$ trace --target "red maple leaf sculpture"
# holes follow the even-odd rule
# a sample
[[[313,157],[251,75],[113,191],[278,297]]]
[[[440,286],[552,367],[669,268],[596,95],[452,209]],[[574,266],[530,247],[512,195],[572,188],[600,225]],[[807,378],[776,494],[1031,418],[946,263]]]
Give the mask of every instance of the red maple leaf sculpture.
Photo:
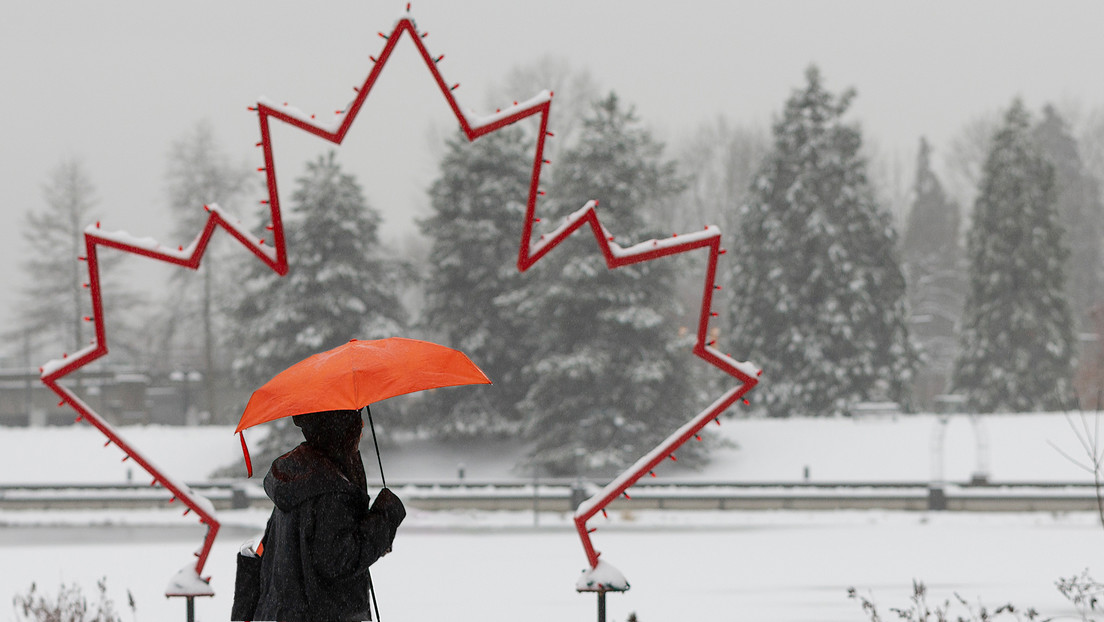
[[[547,91],[485,117],[462,111],[453,93],[459,84],[448,85],[437,67],[443,56],[433,57],[428,51],[407,7],[390,34],[378,33],[387,41],[352,102],[323,121],[290,107],[262,100],[252,109],[258,114],[264,160],[262,170],[266,175],[272,244],[252,236],[240,222],[226,216],[216,205],[204,206],[210,214],[203,229],[188,247],[165,248],[152,241],[100,230],[99,223],[85,231],[90,294],[94,313],[87,319],[95,323],[95,337],[90,347],[42,366],[42,381],[78,412],[78,418],[94,425],[125,452],[124,460],[131,458],[153,476],[153,485],[164,486],[209,528],[194,566],[178,575],[176,595],[192,596],[211,593],[201,574],[219,527],[211,502],[165,474],[123,439],[106,421],[72,391],[59,384],[64,377],[108,353],[108,343],[105,329],[97,252],[100,245],[193,269],[197,269],[214,230],[221,227],[281,276],[288,271],[287,256],[270,127],[271,120],[283,122],[336,144],[341,144],[401,36],[409,35],[469,140],[535,115],[540,119],[517,267],[524,272],[577,230],[588,225],[610,269],[701,249],[708,253],[694,354],[733,377],[738,383],[577,509],[574,520],[591,570],[576,585],[582,592],[627,589],[627,584],[613,568],[600,562],[591,540],[588,521],[627,491],[638,479],[652,470],[755,386],[759,370],[719,352],[708,339],[716,277],[721,232],[715,226],[661,240],[647,240],[626,248],[614,243],[614,236],[602,226],[593,200],[565,218],[555,230],[533,238],[542,166],[552,94]]]

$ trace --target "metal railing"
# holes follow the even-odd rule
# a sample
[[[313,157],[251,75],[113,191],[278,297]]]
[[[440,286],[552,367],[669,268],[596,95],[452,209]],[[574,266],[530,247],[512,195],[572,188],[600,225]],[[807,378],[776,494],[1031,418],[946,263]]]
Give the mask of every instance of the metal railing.
[[[760,510],[802,510],[867,509],[979,511],[1097,511],[1098,503],[1096,486],[1085,482],[1016,482],[931,484],[927,482],[720,482],[640,483],[631,488],[631,499],[621,499],[610,505],[611,509]],[[391,488],[410,506],[429,511],[453,509],[571,511],[599,488],[596,484],[569,480],[554,480],[534,482],[516,481],[470,481],[394,483]],[[173,495],[165,489],[133,484],[8,484],[0,485],[0,510],[125,509],[163,506]],[[207,497],[218,510],[272,507],[258,483],[229,480],[189,484],[195,491]]]

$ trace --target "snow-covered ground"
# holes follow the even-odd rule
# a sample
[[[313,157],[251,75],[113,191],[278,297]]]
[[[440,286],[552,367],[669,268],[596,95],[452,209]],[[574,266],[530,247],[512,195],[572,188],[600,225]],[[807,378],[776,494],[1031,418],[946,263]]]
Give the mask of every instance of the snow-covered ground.
[[[849,586],[871,595],[883,608],[905,605],[913,578],[927,581],[935,601],[957,594],[992,607],[1008,602],[1037,608],[1048,615],[1073,615],[1073,610],[1053,586],[1056,579],[1100,566],[1096,562],[1104,551],[1104,532],[1092,515],[895,513],[891,512],[644,512],[611,514],[608,525],[599,524],[597,543],[605,558],[623,571],[633,586],[629,593],[608,595],[608,620],[622,622],[635,610],[641,621],[706,620],[729,621],[862,621],[861,609],[845,595]],[[574,582],[586,564],[567,515],[544,513],[535,529],[531,513],[430,513],[413,511],[397,536],[394,552],[373,568],[383,619],[479,622],[591,620],[595,617],[595,595],[575,593]],[[135,594],[138,620],[183,620],[185,603],[161,597],[166,583],[196,547],[201,535],[197,529],[130,527],[127,523],[163,523],[169,519],[144,512],[134,516],[101,514],[100,519],[122,523],[103,528],[0,528],[0,602],[36,581],[42,590],[76,581],[92,593],[97,578],[107,575],[111,595],[128,621],[126,589]],[[223,512],[226,523],[206,567],[217,595],[196,601],[198,621],[226,621],[231,600],[235,553],[241,541],[264,524],[264,512]],[[10,619],[0,607],[0,620]],[[96,519],[86,512],[79,520]]]
[[[642,510],[596,519],[595,544],[632,584],[630,592],[608,596],[609,621],[622,621],[634,610],[643,622],[670,620],[864,620],[859,606],[845,595],[852,585],[887,607],[904,605],[913,579],[924,580],[939,600],[955,592],[993,607],[1008,601],[1053,615],[1074,615],[1053,581],[1092,568],[1104,549],[1104,531],[1093,514],[971,513],[676,511]],[[683,471],[674,462],[659,473],[667,481],[800,481],[807,466],[813,481],[926,481],[938,470],[932,443],[944,429],[943,474],[951,481],[967,480],[978,467],[975,431],[980,429],[992,481],[1090,481],[1058,450],[1080,458],[1084,453],[1064,415],[985,416],[977,429],[965,417],[943,423],[935,416],[829,420],[727,420],[716,430],[737,446],[716,451],[710,466],[699,472]],[[595,614],[595,596],[575,593],[574,583],[586,563],[568,514],[543,513],[535,521],[532,512],[430,512],[414,510],[400,531],[394,552],[373,570],[385,619],[478,621],[591,619]],[[49,592],[64,582],[79,582],[91,595],[98,577],[107,576],[111,593],[128,621],[126,589],[136,596],[138,621],[183,619],[184,603],[161,596],[169,578],[190,561],[203,536],[201,526],[175,509],[130,511],[0,511],[0,620],[14,619],[6,604],[33,581]],[[89,426],[0,430],[0,483],[116,482],[145,479]],[[522,479],[527,475],[509,469],[520,448],[462,448],[415,443],[383,447],[389,481],[454,480],[461,461],[469,480]],[[122,429],[123,435],[179,480],[201,481],[213,470],[237,461],[240,446],[229,428],[134,428]],[[234,554],[242,540],[264,527],[265,511],[221,511],[223,527],[206,567],[217,596],[197,601],[197,620],[226,620],[232,591]]]
[[[935,442],[943,430],[942,474],[948,481],[968,481],[981,460],[992,481],[1092,481],[1061,452],[1082,460],[1085,455],[1064,413],[977,417],[977,426],[966,416],[952,416],[944,423],[935,415],[924,415],[851,419],[725,419],[721,425],[707,427],[732,445],[714,450],[710,464],[702,471],[688,471],[669,461],[657,472],[668,481],[802,481],[807,466],[811,481],[929,481],[939,470]],[[112,483],[147,480],[133,463],[121,461],[122,453],[113,446],[104,447],[102,434],[87,424],[57,428],[0,428],[0,483]],[[528,479],[530,474],[512,468],[523,456],[523,448],[499,443],[476,446],[459,446],[417,441],[396,446],[385,444],[381,450],[389,481],[454,481],[462,464],[468,481]],[[207,479],[211,472],[240,460],[240,444],[229,426],[186,428],[137,425],[119,430],[126,439],[179,481],[196,482]],[[371,476],[375,460],[365,457]],[[1089,414],[1086,422],[1095,425],[1095,415]],[[1072,414],[1072,421],[1080,426],[1078,415]],[[258,435],[248,437],[255,447]]]

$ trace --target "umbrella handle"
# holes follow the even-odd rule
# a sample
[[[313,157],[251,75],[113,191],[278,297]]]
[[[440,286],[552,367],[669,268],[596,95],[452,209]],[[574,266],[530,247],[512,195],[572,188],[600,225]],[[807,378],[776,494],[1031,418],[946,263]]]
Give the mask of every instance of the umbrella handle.
[[[365,407],[372,436],[375,450],[377,457],[382,484],[385,489],[387,487],[383,469],[382,461],[371,412],[370,407],[366,405]]]

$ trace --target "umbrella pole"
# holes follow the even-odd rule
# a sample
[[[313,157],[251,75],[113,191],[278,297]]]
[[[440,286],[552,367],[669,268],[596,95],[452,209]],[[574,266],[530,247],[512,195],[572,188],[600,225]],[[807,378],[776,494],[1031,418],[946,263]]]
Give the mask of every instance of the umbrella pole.
[[[381,620],[378,605],[376,598],[376,593],[374,588],[374,584],[372,580],[371,573],[369,567],[368,572],[369,593],[371,597],[371,604],[374,605],[375,611],[375,622],[380,622]]]
[[[381,455],[379,449],[377,436],[375,430],[370,408],[366,404],[365,409],[368,419],[378,463],[382,485],[386,489],[386,482],[383,469]],[[379,622],[380,616],[374,585],[371,577],[370,568],[368,571],[369,591],[376,613],[376,621]]]
[[[367,414],[376,454],[379,467],[382,485],[385,489],[387,487],[383,469],[381,457],[371,412],[370,406],[365,406],[365,410]]]

